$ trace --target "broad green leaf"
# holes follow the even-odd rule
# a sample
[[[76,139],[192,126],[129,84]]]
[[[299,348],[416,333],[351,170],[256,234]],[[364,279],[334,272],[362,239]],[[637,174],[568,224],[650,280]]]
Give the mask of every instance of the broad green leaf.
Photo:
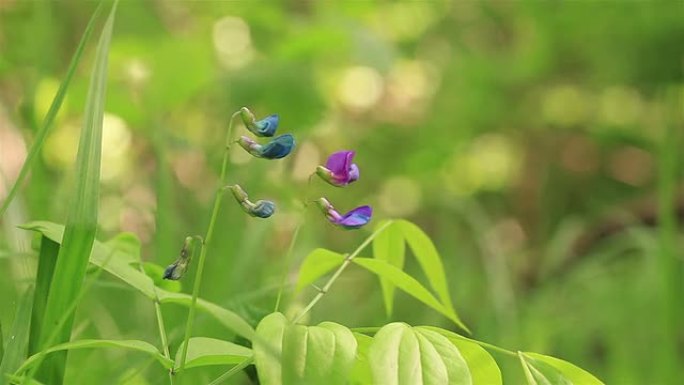
[[[445,272],[441,258],[435,246],[431,240],[419,227],[412,223],[404,220],[398,220],[397,224],[401,229],[408,244],[426,276],[431,286],[436,292],[438,297],[446,308],[455,313],[451,300]]]
[[[455,312],[446,307],[438,300],[419,282],[408,274],[384,261],[376,259],[362,258],[355,258],[353,262],[374,273],[380,277],[384,278],[403,291],[424,303],[428,306],[441,313],[465,330],[468,330],[458,317]]]
[[[124,232],[117,235],[103,243],[110,249],[120,250],[119,259],[129,263],[141,263],[140,253],[141,255],[141,243],[139,239],[134,233]]]
[[[75,187],[71,198],[63,240],[59,252],[45,307],[45,315],[40,338],[40,347],[45,348],[55,343],[67,342],[70,338],[73,321],[73,313],[69,315],[66,322],[59,322],[77,300],[83,283],[97,228],[101,158],[102,135],[109,49],[113,29],[116,1],[103,28],[98,44],[87,97],[76,162]],[[66,362],[66,351],[48,357],[41,367],[37,377],[49,383],[58,385],[62,383]],[[60,327],[56,335],[52,332],[55,327]],[[52,342],[52,336],[56,336],[56,340]]]
[[[405,244],[404,235],[400,226],[393,222],[384,231],[377,235],[373,242],[373,257],[385,261],[403,271],[405,257]],[[380,282],[383,293],[384,302],[387,314],[391,316],[393,309],[394,291],[395,287],[390,280],[381,277]],[[388,221],[383,221],[376,226],[376,230],[385,224]]]
[[[482,347],[468,338],[447,330],[441,328],[429,326],[421,326],[416,329],[433,331],[444,336],[453,344],[457,347],[466,362],[472,378],[473,384],[501,385],[503,382],[501,372],[496,362],[490,354]]]
[[[368,359],[368,350],[373,341],[373,338],[364,334],[358,333],[354,333],[354,336],[357,342],[357,357],[351,372],[349,380],[354,385],[363,385],[372,383],[372,375]]]
[[[29,334],[29,326],[31,318],[31,313],[33,293],[33,287],[31,286],[25,292],[19,300],[7,343],[7,346],[0,363],[0,384],[5,385],[7,380],[5,375],[13,373],[19,367],[21,363],[26,357]]]
[[[551,372],[543,373],[528,361],[530,359],[523,353],[518,351],[518,355],[528,385],[573,385],[564,379],[560,373],[551,368]]]
[[[60,248],[59,244],[44,236],[41,236],[40,248],[38,258],[38,266],[36,276],[36,288],[33,303],[33,308],[31,316],[31,330],[29,340],[28,354],[33,354],[39,351],[40,338],[45,314],[45,309],[51,281],[53,276],[58,254]]]
[[[578,385],[602,385],[603,383],[590,373],[566,361],[553,357],[531,352],[525,352],[524,355],[529,363],[533,366],[538,366],[540,362],[546,364],[559,372],[561,379],[564,383]]]
[[[304,260],[300,269],[298,280],[296,286],[296,291],[300,291],[307,286],[313,283],[319,278],[326,274],[341,264],[344,258],[341,254],[326,249],[318,248],[307,255]]]
[[[252,352],[249,348],[226,341],[212,338],[200,337],[194,337],[189,340],[185,369],[196,367],[214,365],[226,365],[237,364],[252,356]],[[175,366],[179,368],[183,344],[178,350],[176,355]]]
[[[445,337],[427,330],[417,330],[403,323],[391,323],[380,329],[374,337],[369,349],[368,354],[374,385],[440,385],[471,384],[472,381],[465,362],[457,348],[448,341]]]
[[[256,329],[256,335],[253,341],[254,360],[259,379],[262,385],[282,385],[282,364],[281,366],[283,337],[288,321],[282,313],[272,313],[265,317],[258,325]]]
[[[56,117],[65,98],[68,89],[76,69],[81,59],[85,46],[91,35],[95,24],[95,21],[101,9],[101,5],[98,6],[87,25],[67,69],[67,71],[59,88],[55,95],[43,122],[38,130],[34,141],[27,155],[26,159],[14,184],[10,190],[0,209],[0,218],[3,216],[12,201],[26,178],[31,167],[41,152],[43,146],[48,135],[51,131]]]
[[[286,327],[283,337],[282,350],[282,372],[283,384],[316,385],[320,384],[335,385],[344,385],[354,364],[357,344],[352,332],[344,326],[330,322],[325,322],[315,326],[293,325]]]
[[[155,289],[152,279],[128,263],[133,258],[129,255],[124,255],[126,252],[117,248],[111,249],[101,242],[95,241],[90,259],[90,263],[100,267],[123,281],[130,286],[137,290],[151,300],[155,300],[155,290],[161,303],[170,304],[178,304],[189,307],[191,303],[191,296],[186,294],[169,292],[160,288]],[[197,305],[198,309],[210,315],[227,328],[241,336],[250,340],[254,337],[254,329],[245,321],[233,312],[208,301],[197,299]],[[45,221],[36,221],[21,226],[22,229],[37,231],[54,241],[60,243],[65,226]],[[110,257],[111,252],[115,254]]]
[[[52,353],[66,350],[87,349],[112,348],[119,348],[137,351],[145,353],[153,357],[166,369],[172,369],[174,362],[163,355],[152,345],[144,341],[136,340],[110,340],[84,339],[56,345],[31,356],[17,369],[16,373],[21,373],[28,369],[33,365],[41,360],[42,356],[48,355]]]

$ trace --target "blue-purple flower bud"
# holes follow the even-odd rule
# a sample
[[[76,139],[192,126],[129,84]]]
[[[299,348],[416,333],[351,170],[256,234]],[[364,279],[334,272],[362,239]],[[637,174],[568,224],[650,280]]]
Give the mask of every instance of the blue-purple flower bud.
[[[242,107],[240,111],[240,116],[246,128],[251,132],[260,137],[272,137],[276,132],[279,122],[279,114],[273,114],[261,120],[257,121],[252,112],[247,107]]]
[[[233,185],[229,187],[236,200],[247,214],[254,217],[265,218],[272,216],[275,211],[275,205],[272,201],[266,200],[259,200],[254,203],[250,201],[246,192],[238,185]]]
[[[343,215],[336,211],[332,204],[326,198],[321,198],[316,201],[318,206],[331,223],[337,226],[348,230],[353,229],[357,229],[367,224],[370,220],[372,216],[372,208],[369,206],[361,206],[354,209]]]
[[[187,270],[191,261],[192,253],[190,248],[192,243],[193,238],[188,235],[185,240],[179,256],[177,260],[166,268],[163,275],[163,279],[172,280],[177,280],[181,279]]]
[[[285,134],[277,137],[265,145],[261,145],[250,138],[242,135],[238,140],[238,144],[244,149],[252,155],[256,157],[268,159],[277,159],[285,157],[291,152],[295,145],[294,137],[290,134]]]

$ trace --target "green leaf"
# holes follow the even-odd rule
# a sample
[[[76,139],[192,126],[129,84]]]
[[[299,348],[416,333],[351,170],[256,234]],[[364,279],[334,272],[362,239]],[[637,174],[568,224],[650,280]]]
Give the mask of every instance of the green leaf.
[[[33,292],[33,287],[31,286],[24,292],[19,301],[5,351],[0,362],[0,385],[7,384],[5,375],[13,373],[18,368],[26,356],[29,334],[29,328],[31,317],[31,312]]]
[[[562,381],[566,383],[577,385],[602,385],[603,383],[590,373],[566,361],[553,357],[531,352],[525,352],[524,355],[527,361],[531,363],[534,366],[539,366],[539,363],[543,363],[551,367],[557,371]]]
[[[185,367],[186,369],[194,367],[217,365],[228,365],[237,364],[252,356],[252,352],[249,348],[226,341],[212,338],[200,337],[194,337],[189,340],[188,346],[188,350]],[[179,367],[183,345],[180,346],[176,354],[175,367]]]
[[[419,227],[412,223],[404,220],[398,220],[397,224],[401,229],[408,244],[426,276],[431,286],[444,306],[455,314],[455,310],[451,301],[449,290],[445,273],[441,258],[435,246],[431,240]]]
[[[326,249],[318,248],[307,255],[304,260],[300,269],[298,280],[296,286],[296,291],[300,291],[307,286],[315,282],[319,278],[331,271],[342,263],[343,258],[341,254]]]
[[[76,172],[75,189],[72,195],[62,245],[59,252],[45,307],[45,316],[40,339],[42,348],[69,340],[73,321],[73,313],[66,316],[68,321],[62,323],[61,320],[77,300],[83,283],[97,228],[97,217],[98,213],[102,132],[106,87],[109,47],[111,39],[116,8],[115,3],[106,22],[99,40],[86,103],[76,163]],[[37,375],[48,383],[57,385],[62,384],[66,362],[66,351],[48,358]],[[53,332],[56,327],[60,329]]]
[[[368,354],[374,385],[439,385],[472,384],[472,380],[468,371],[466,363],[456,347],[444,336],[427,330],[418,330],[402,323],[391,323],[380,329],[373,339]]]
[[[95,241],[90,259],[90,262],[120,279],[133,288],[137,290],[151,300],[155,300],[155,290],[152,279],[137,269],[131,266],[127,261],[133,260],[132,256],[126,254],[125,250],[111,249],[112,243],[108,248],[107,244]],[[198,299],[197,304],[198,309],[210,315],[227,328],[241,336],[250,340],[254,337],[254,330],[246,321],[233,312],[208,301]],[[60,243],[65,226],[45,221],[36,221],[21,226],[22,229],[37,231],[54,241]],[[192,297],[186,294],[169,292],[160,288],[155,289],[161,303],[172,304],[178,304],[190,307]],[[115,254],[110,257],[111,252]]]
[[[263,318],[256,328],[256,335],[253,341],[254,360],[259,379],[262,385],[282,385],[282,367],[281,362],[283,337],[288,321],[282,313],[273,313]]]
[[[468,330],[455,313],[446,307],[438,300],[419,282],[408,274],[384,261],[376,259],[362,258],[355,258],[353,262],[374,273],[380,277],[384,278],[403,291],[424,303],[428,306],[441,313],[465,330]]]
[[[520,360],[523,371],[528,385],[551,385],[551,382],[541,373],[528,363],[522,352],[518,352],[518,356]]]
[[[451,331],[436,327],[428,326],[420,326],[415,329],[433,331],[446,337],[450,342],[456,346],[465,360],[469,369],[472,378],[473,384],[501,385],[503,382],[500,370],[496,362],[490,354],[483,348],[475,342],[471,342],[467,337],[461,336]]]
[[[65,98],[68,89],[76,69],[81,59],[85,46],[91,35],[95,24],[95,21],[101,9],[101,5],[99,5],[91,17],[86,27],[73,56],[72,57],[63,80],[53,100],[42,124],[38,130],[34,141],[18,176],[14,184],[10,190],[5,200],[0,208],[0,218],[3,216],[12,201],[26,178],[30,169],[40,153],[47,137],[51,131],[56,117]]]
[[[45,308],[49,292],[50,285],[53,275],[60,247],[59,244],[44,236],[41,236],[40,250],[38,257],[38,267],[36,277],[36,288],[34,296],[31,319],[28,354],[33,354],[39,351],[41,332],[44,320]]]
[[[314,385],[322,384],[333,385],[342,385],[346,383],[349,373],[353,366],[356,352],[357,343],[351,331],[342,325],[330,322],[325,322],[315,326],[293,325],[286,327],[283,337],[282,350],[282,372],[283,384]]]
[[[404,235],[400,226],[393,222],[384,231],[377,235],[373,242],[373,257],[385,261],[403,271],[405,257],[405,244]],[[386,311],[388,316],[392,314],[393,309],[394,291],[395,287],[390,280],[381,277],[380,280]],[[383,221],[376,225],[376,230],[385,224],[388,221]]]
[[[25,371],[33,365],[41,360],[42,356],[48,355],[55,352],[80,349],[109,348],[120,348],[142,352],[154,357],[165,369],[172,369],[174,362],[163,355],[152,345],[144,341],[136,340],[110,340],[84,339],[56,345],[45,350],[35,354],[30,357],[17,369],[16,373],[20,373]]]

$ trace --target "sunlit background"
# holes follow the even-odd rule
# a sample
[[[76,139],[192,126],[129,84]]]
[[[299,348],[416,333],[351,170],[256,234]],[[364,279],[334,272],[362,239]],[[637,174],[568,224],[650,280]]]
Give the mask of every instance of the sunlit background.
[[[353,149],[362,174],[360,181],[341,191],[314,182],[311,196],[325,195],[343,211],[365,203],[374,206],[374,220],[405,217],[419,224],[434,240],[445,261],[456,308],[477,338],[512,349],[543,352],[577,363],[610,384],[676,383],[684,374],[682,315],[673,335],[664,328],[663,307],[682,307],[683,302],[662,304],[662,272],[659,268],[658,187],[663,144],[684,137],[684,8],[680,2],[489,2],[165,1],[121,1],[111,49],[103,145],[98,239],[104,240],[122,231],[133,232],[142,240],[144,259],[165,266],[176,258],[186,234],[204,234],[222,156],[222,145],[230,114],[246,105],[259,116],[280,113],[282,133],[294,133],[298,144],[292,156],[274,163],[252,158],[238,148],[232,153],[228,176],[255,196],[276,200],[279,212],[267,221],[248,218],[230,201],[221,213],[218,237],[210,249],[201,296],[234,310],[254,322],[272,309],[287,249],[310,173],[334,150]],[[96,2],[0,1],[0,200],[18,174],[36,130],[44,118]],[[64,223],[73,182],[73,168],[94,48],[92,39],[39,161],[21,194],[2,221],[0,241],[0,323],[11,324],[17,295],[36,273],[30,235],[15,225],[38,219]],[[450,326],[449,321],[399,292],[394,316],[386,317],[377,278],[351,268],[313,312],[310,321],[332,320],[351,326],[376,326],[391,320]],[[98,283],[80,307],[74,331],[83,337],[157,339],[153,308],[148,301],[111,278]],[[155,384],[166,381],[156,368],[119,352],[71,353],[69,377],[75,384],[97,375],[113,383]],[[343,232],[326,224],[318,212],[310,211],[294,254],[300,260],[317,246],[347,253],[359,244],[369,231]],[[173,347],[182,339],[185,309],[164,308]],[[504,371],[504,379],[515,385],[521,376],[514,359],[496,356]],[[221,336],[225,329],[201,316],[195,329],[208,336]],[[673,340],[681,353],[676,358],[662,345]],[[293,309],[306,303],[310,292],[292,300]],[[679,189],[678,212],[684,214],[684,196]],[[667,362],[678,362],[679,372],[667,371]],[[409,259],[407,270],[418,274],[417,264]],[[190,291],[192,276],[183,280],[183,291]],[[677,183],[684,181],[680,159]],[[677,257],[683,258],[681,231]],[[99,364],[104,354],[112,364]]]

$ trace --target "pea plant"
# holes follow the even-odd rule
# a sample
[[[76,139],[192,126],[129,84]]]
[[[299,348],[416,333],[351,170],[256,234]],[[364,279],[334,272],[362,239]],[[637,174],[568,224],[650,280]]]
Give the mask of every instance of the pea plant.
[[[221,365],[228,369],[210,384],[220,384],[253,365],[259,385],[339,385],[502,384],[502,374],[490,351],[515,360],[528,384],[602,384],[595,376],[561,359],[533,352],[512,351],[475,339],[453,306],[441,257],[429,236],[413,223],[402,219],[375,220],[374,229],[353,251],[341,252],[320,248],[311,251],[300,264],[294,288],[295,294],[312,287],[316,294],[299,313],[289,318],[280,310],[286,307],[284,289],[290,286],[284,273],[273,311],[261,319],[255,327],[235,312],[201,298],[202,280],[209,248],[216,232],[216,224],[224,197],[231,195],[250,220],[266,220],[277,212],[274,201],[250,198],[246,187],[228,179],[229,154],[237,145],[251,155],[268,162],[287,157],[295,149],[295,137],[288,133],[275,137],[280,122],[278,114],[259,119],[247,108],[240,108],[230,117],[219,179],[206,234],[186,236],[177,260],[166,268],[140,260],[140,242],[134,235],[124,233],[104,242],[95,239],[103,117],[106,88],[108,52],[114,21],[116,3],[108,16],[98,44],[84,116],[76,166],[77,181],[65,225],[37,220],[21,227],[39,234],[37,277],[21,299],[11,331],[12,338],[1,351],[0,384],[63,384],[68,352],[80,349],[118,348],[144,353],[165,370],[168,384],[190,384],[187,369]],[[333,296],[333,285],[352,263],[378,278],[387,315],[393,312],[395,290],[399,289],[450,320],[452,328],[394,322],[374,327],[351,328],[330,320],[311,326],[302,321],[324,296]],[[82,296],[104,271],[147,298],[155,312],[160,340],[72,339],[74,314]],[[366,204],[344,212],[336,210],[349,202],[330,202],[326,197],[311,197],[308,190],[302,199],[302,210],[314,207],[322,211],[321,219],[342,230],[355,231],[370,224],[374,211]],[[51,128],[96,19],[97,11],[87,28],[17,182],[4,203],[0,215],[5,212]],[[316,177],[334,188],[348,188],[359,181],[361,167],[354,162],[355,151],[342,150],[332,153],[324,164],[310,171],[309,186]],[[165,327],[163,305],[177,304],[188,308],[183,337],[179,344],[171,344]],[[207,338],[193,325],[198,311],[214,319],[237,337],[230,339]],[[428,282],[424,283],[404,270],[406,257],[413,255]],[[194,270],[195,279],[191,294],[182,293],[172,284]],[[290,264],[303,219],[296,228],[283,258]],[[233,138],[237,121],[255,137],[244,135]]]

